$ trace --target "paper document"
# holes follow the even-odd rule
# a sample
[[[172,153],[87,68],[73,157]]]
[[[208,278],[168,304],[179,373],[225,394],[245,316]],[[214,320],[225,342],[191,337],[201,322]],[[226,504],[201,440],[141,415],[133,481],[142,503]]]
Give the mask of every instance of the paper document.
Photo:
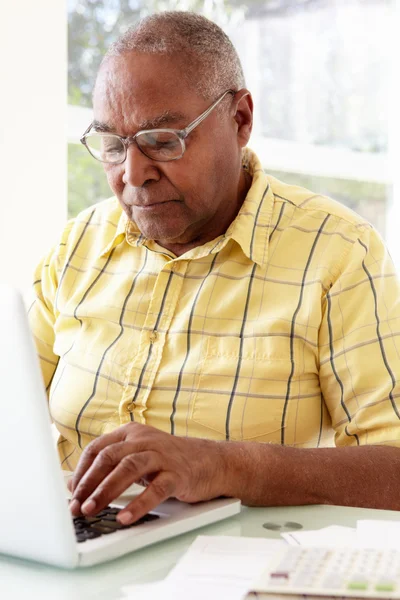
[[[278,550],[288,543],[294,545],[313,547],[358,547],[393,548],[400,549],[400,521],[358,520],[356,528],[335,525],[312,531],[297,531],[281,534],[285,541],[274,540],[262,538],[251,538],[227,536],[199,536],[164,581],[146,584],[127,586],[122,589],[125,598],[131,598],[135,600],[209,600],[243,600],[250,589],[252,584],[266,568]]]
[[[353,547],[358,545],[356,529],[343,526],[332,525],[318,530],[296,531],[280,534],[290,545],[298,545],[312,547],[341,547],[339,546]]]
[[[400,521],[389,521],[367,520],[357,520],[357,536],[360,545],[367,547],[390,549],[395,549],[400,550]]]
[[[400,550],[400,521],[366,520],[358,520],[355,528],[334,525],[317,530],[305,531],[295,531],[281,534],[285,541],[291,545],[298,545],[312,547],[323,547],[327,548],[344,547],[358,547],[371,548],[394,549]]]
[[[278,540],[225,536],[199,536],[193,543],[182,558],[164,581],[152,584],[125,586],[122,590],[126,597],[138,600],[151,600],[166,599],[181,600],[189,598],[193,600],[242,600],[250,588],[252,583],[266,567],[278,549],[285,546],[285,542]]]
[[[128,587],[123,588],[124,595],[121,600],[161,600],[243,600],[246,595],[248,587],[243,591],[243,589],[232,584],[218,582],[214,583],[207,582],[195,583],[191,581],[173,580],[166,579],[159,582],[133,585]]]

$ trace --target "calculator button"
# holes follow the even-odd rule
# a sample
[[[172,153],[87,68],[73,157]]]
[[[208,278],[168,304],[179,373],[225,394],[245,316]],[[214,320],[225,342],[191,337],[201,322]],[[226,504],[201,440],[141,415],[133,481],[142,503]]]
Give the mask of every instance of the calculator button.
[[[303,573],[298,573],[296,577],[293,582],[293,586],[306,587],[308,587],[312,585],[315,575],[314,571],[310,573],[308,572],[301,572]]]
[[[361,580],[353,580],[347,583],[347,589],[352,590],[367,590],[368,588],[368,581],[360,579]]]
[[[375,589],[376,591],[389,592],[393,591],[397,588],[394,581],[380,581],[375,584]]]
[[[337,589],[341,588],[343,584],[343,580],[335,573],[336,574],[330,574],[326,577],[325,578],[322,583],[323,587],[327,589]]]
[[[271,573],[270,574],[270,585],[275,587],[278,586],[287,586],[289,581],[289,573],[281,572],[273,572]]]

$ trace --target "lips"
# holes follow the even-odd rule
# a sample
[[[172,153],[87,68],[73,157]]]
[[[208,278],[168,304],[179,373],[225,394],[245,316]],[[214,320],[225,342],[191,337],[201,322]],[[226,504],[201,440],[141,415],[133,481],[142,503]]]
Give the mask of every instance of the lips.
[[[133,207],[143,209],[154,208],[165,204],[169,204],[173,202],[180,202],[179,200],[171,199],[172,200],[161,201],[150,203],[143,203],[139,204],[135,203],[131,206]]]

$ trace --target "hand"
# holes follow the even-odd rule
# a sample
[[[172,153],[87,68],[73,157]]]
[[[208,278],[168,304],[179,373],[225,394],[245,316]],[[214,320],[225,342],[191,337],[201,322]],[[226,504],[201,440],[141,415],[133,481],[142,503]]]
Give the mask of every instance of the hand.
[[[69,486],[72,496],[70,508],[73,515],[78,516],[81,510],[87,517],[96,514],[121,494],[133,483],[144,481],[148,484],[145,490],[119,513],[117,519],[125,525],[134,522],[168,498],[173,497],[186,502],[194,502],[212,499],[224,494],[227,469],[223,459],[223,443],[193,438],[176,437],[151,427],[135,423],[130,423],[92,441],[84,451]]]

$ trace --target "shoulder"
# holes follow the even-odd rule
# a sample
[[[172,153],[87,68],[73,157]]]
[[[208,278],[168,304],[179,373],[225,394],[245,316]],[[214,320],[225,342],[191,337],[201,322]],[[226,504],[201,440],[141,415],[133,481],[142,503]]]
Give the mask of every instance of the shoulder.
[[[75,217],[69,220],[66,225],[62,234],[60,248],[61,253],[69,255],[78,248],[78,244],[81,249],[80,254],[84,253],[86,255],[95,253],[100,254],[103,248],[112,242],[124,218],[124,214],[116,198],[113,197],[95,204],[83,210]]]
[[[296,248],[296,256],[302,256],[304,252],[312,254],[319,265],[323,264],[326,268],[327,286],[339,275],[348,264],[361,265],[366,255],[371,253],[385,263],[388,255],[385,245],[380,235],[374,227],[361,216],[346,206],[331,198],[298,186],[286,184],[267,174],[274,200],[274,207],[272,219],[272,228],[276,228],[280,231],[288,249]],[[293,251],[289,254],[293,258]]]
[[[120,218],[122,214],[122,210],[117,199],[114,197],[104,200],[84,209],[73,219],[68,223],[72,223],[76,226],[80,224],[89,224],[97,227],[101,226],[105,227],[110,226],[115,229],[118,225]]]
[[[372,225],[358,214],[343,204],[327,196],[315,193],[305,188],[294,185],[289,185],[277,179],[270,175],[267,175],[274,198],[277,210],[284,202],[292,207],[292,215],[295,220],[311,220],[315,222],[324,222],[327,218],[342,230],[346,230],[355,240],[360,235],[369,230],[373,229]]]

